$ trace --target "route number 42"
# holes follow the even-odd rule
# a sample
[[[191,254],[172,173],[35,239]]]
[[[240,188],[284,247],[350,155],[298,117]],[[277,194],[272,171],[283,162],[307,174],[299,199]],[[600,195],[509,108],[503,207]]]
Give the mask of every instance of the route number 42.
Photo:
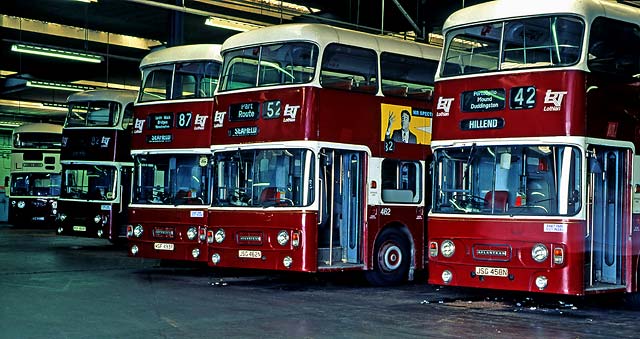
[[[536,101],[536,88],[533,86],[526,86],[524,87],[515,87],[511,88],[510,93],[510,109],[530,109],[535,107]]]

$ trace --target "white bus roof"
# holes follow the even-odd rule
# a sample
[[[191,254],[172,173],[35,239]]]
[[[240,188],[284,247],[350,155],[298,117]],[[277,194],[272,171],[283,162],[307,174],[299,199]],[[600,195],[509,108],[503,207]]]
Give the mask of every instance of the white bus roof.
[[[557,14],[576,14],[586,19],[588,23],[599,16],[617,19],[624,21],[637,23],[640,22],[640,8],[636,8],[629,5],[620,4],[613,1],[605,0],[537,0],[533,1],[511,0],[498,0],[472,6],[456,11],[447,18],[443,27],[443,32],[453,27],[512,18],[529,17],[534,15]]]
[[[220,54],[221,45],[217,44],[195,44],[193,45],[185,45],[170,47],[150,52],[142,60],[140,64],[141,69],[150,65],[164,64],[169,63],[202,60],[211,60],[222,61],[222,58]]]
[[[130,103],[134,102],[137,97],[138,91],[115,89],[99,89],[97,90],[90,90],[76,93],[72,94],[67,98],[67,102],[76,102],[99,101],[112,101],[117,102],[124,106]]]
[[[63,125],[44,123],[28,123],[15,128],[13,131],[14,134],[19,133],[57,133],[62,134]]]
[[[361,32],[320,24],[303,23],[301,24],[287,24],[270,26],[241,33],[232,36],[223,43],[221,52],[224,53],[228,50],[258,45],[296,41],[314,42],[323,50],[329,43],[339,43],[351,46],[367,48],[380,52],[387,52],[418,57],[435,60],[439,60],[441,48],[431,45],[395,38]]]

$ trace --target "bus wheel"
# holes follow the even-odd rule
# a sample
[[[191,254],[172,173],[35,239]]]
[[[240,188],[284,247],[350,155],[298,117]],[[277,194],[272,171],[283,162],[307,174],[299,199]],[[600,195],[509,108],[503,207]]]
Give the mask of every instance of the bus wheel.
[[[408,273],[410,261],[409,243],[405,236],[400,231],[391,228],[383,231],[376,240],[374,256],[374,270],[365,272],[368,282],[375,286],[385,286],[398,284],[406,281]]]

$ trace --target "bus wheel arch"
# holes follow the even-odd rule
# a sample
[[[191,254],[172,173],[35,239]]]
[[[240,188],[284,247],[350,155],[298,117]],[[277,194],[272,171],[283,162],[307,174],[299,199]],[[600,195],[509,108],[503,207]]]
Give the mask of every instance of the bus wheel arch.
[[[374,245],[374,250],[372,256],[372,269],[365,272],[366,279],[374,286],[383,286],[396,285],[411,280],[415,266],[413,238],[404,226],[396,224],[385,227],[377,236]]]

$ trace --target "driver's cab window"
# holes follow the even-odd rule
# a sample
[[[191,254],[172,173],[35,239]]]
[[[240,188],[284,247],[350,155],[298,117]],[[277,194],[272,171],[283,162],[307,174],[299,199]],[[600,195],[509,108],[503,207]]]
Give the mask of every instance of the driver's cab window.
[[[381,175],[382,181],[382,200],[386,203],[418,203],[421,201],[422,183],[420,179],[422,171],[420,162],[411,161],[402,161],[391,159],[385,159],[382,163],[382,171]]]

